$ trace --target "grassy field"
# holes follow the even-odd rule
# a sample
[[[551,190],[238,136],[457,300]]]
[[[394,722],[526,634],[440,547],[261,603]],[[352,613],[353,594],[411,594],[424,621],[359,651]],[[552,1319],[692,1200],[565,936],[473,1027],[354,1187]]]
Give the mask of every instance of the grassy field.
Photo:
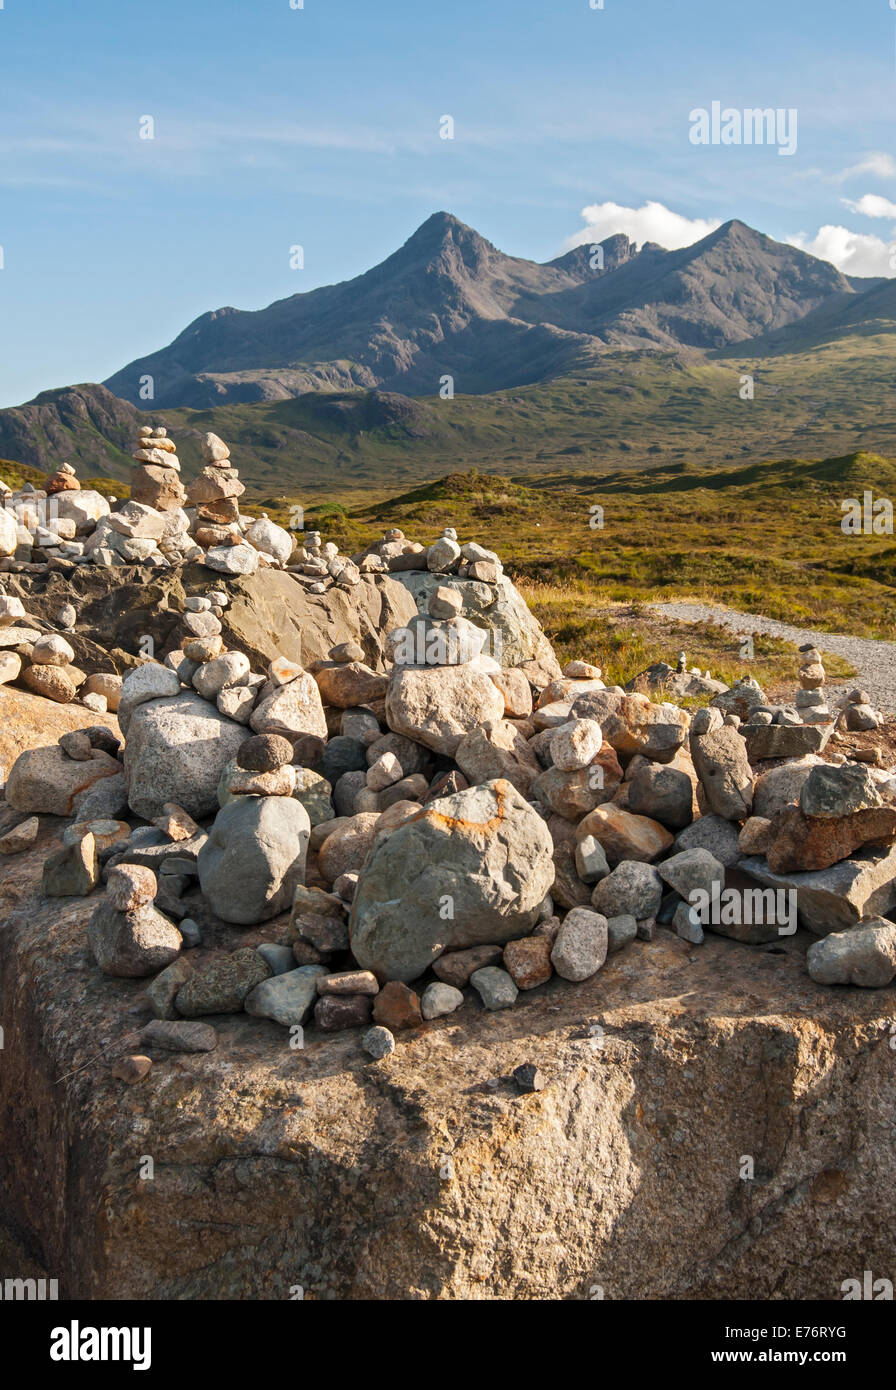
[[[400,491],[449,472],[485,471],[538,480],[574,473],[635,472],[661,464],[711,471],[738,463],[787,458],[825,458],[863,449],[896,456],[896,409],[892,389],[894,336],[855,335],[806,351],[748,356],[729,349],[725,354],[607,352],[588,373],[480,396],[459,393],[453,400],[347,393],[316,393],[285,401],[166,412],[159,419],[182,444],[180,451],[188,477],[199,464],[199,434],[211,429],[226,439],[244,476],[265,493],[302,493],[306,502],[332,493]],[[741,400],[741,377],[753,378],[753,399]]]
[[[647,607],[650,602],[676,599],[716,603],[816,629],[892,640],[896,634],[896,546],[891,535],[848,535],[841,528],[843,500],[864,495],[896,497],[896,460],[875,454],[853,453],[842,457],[728,464],[709,472],[692,463],[659,463],[639,471],[593,472],[573,469],[536,476],[457,471],[395,495],[386,489],[334,489],[326,502],[250,488],[243,501],[247,512],[265,511],[286,526],[295,520],[290,508],[304,505],[304,523],[354,553],[397,524],[413,539],[429,544],[447,526],[496,550],[564,658],[596,659],[612,680],[624,683],[654,660],[674,662],[678,649],[686,650],[689,662],[728,682],[749,669],[772,690],[793,682],[794,649],[769,639],[756,640],[753,665],[745,667],[734,636],[715,627],[669,626]],[[0,475],[15,486],[34,470],[0,465]],[[849,667],[830,659],[830,676],[849,678]],[[102,489],[126,496],[126,488],[105,481]]]
[[[875,496],[896,497],[896,462],[875,455],[857,454],[820,461],[788,460],[719,470],[709,475],[682,465],[601,477],[573,473],[536,479],[476,473],[454,474],[403,494],[370,502],[363,493],[306,508],[306,526],[316,526],[347,549],[356,550],[380,537],[386,526],[400,525],[411,538],[429,543],[448,525],[498,551],[516,578],[543,586],[555,585],[591,604],[690,598],[723,604],[823,630],[889,639],[896,633],[896,544],[890,535],[848,535],[841,530],[843,500],[871,490]],[[271,496],[260,504],[285,523],[289,518],[288,500]]]
[[[453,474],[398,496],[369,501],[363,493],[307,508],[305,521],[353,552],[379,538],[386,527],[398,524],[413,539],[430,543],[446,525],[497,550],[564,658],[598,659],[614,680],[625,682],[653,660],[673,661],[679,646],[687,651],[689,661],[728,681],[745,671],[735,638],[714,628],[668,627],[646,608],[652,600],[688,599],[727,606],[826,631],[889,639],[896,635],[896,546],[891,535],[845,535],[841,502],[871,489],[874,495],[896,497],[896,462],[862,453],[826,460],[789,460],[720,469],[711,474],[681,464],[601,477],[571,473],[535,479],[477,473]],[[752,672],[772,686],[794,680],[794,648],[765,638],[756,642]],[[268,498],[266,509],[286,524],[290,515],[282,499]],[[832,658],[828,664],[831,677],[850,677],[850,668]]]

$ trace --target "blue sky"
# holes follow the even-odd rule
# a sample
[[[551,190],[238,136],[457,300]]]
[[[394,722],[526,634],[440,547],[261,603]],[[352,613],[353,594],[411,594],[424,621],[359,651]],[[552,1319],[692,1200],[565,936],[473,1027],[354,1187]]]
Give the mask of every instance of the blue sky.
[[[0,405],[18,404],[44,388],[104,378],[134,358],[167,343],[199,313],[228,304],[247,308],[361,272],[395,250],[432,211],[447,208],[511,254],[549,260],[579,239],[620,230],[667,244],[685,244],[732,215],[831,258],[853,274],[889,273],[889,245],[896,237],[896,14],[886,0],[721,3],[717,0],[605,0],[601,11],[585,0],[306,0],[302,10],[278,0],[2,0],[0,15]],[[688,114],[716,100],[726,107],[797,108],[798,148],[791,157],[765,145],[694,146]],[[290,269],[290,246],[304,247],[304,270]],[[455,119],[454,140],[438,138],[443,115]],[[153,117],[154,139],[138,138],[143,116]]]

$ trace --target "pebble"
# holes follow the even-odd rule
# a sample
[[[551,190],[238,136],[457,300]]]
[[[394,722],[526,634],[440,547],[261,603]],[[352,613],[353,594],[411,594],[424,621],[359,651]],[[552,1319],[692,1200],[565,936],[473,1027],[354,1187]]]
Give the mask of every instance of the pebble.
[[[88,832],[74,844],[64,845],[46,859],[43,866],[41,890],[46,897],[86,896],[99,884],[99,867],[96,842],[92,834]]]
[[[565,979],[578,982],[589,978],[601,968],[606,958],[608,947],[608,931],[607,918],[599,913],[583,907],[575,907],[568,913],[559,930],[551,953],[551,961],[558,975]]]
[[[250,737],[241,744],[236,756],[237,766],[243,769],[258,772],[274,772],[284,765],[291,764],[293,755],[293,746],[284,736],[273,734],[263,734]]]
[[[363,1050],[374,1059],[381,1060],[395,1051],[395,1038],[391,1031],[383,1026],[376,1025],[368,1029],[364,1034],[361,1041]]]
[[[136,1083],[145,1077],[151,1069],[152,1063],[151,1059],[143,1055],[133,1054],[118,1059],[111,1064],[109,1069],[112,1076],[130,1084]]]
[[[626,914],[607,919],[608,954],[613,954],[621,950],[638,936],[638,923],[634,916]]]
[[[393,1031],[421,1025],[423,1019],[419,997],[416,992],[406,984],[399,981],[389,981],[376,996],[373,1006],[373,1017],[375,1022]]]
[[[165,835],[171,840],[178,842],[191,839],[201,833],[199,825],[184,809],[175,803],[169,802],[163,805],[163,814],[154,820],[153,824]]]
[[[193,949],[199,947],[202,943],[202,939],[201,930],[194,919],[187,917],[180,921],[179,926],[185,949]]]
[[[333,883],[333,889],[339,898],[348,904],[352,901],[358,884],[359,874],[355,872],[349,872],[340,875]]]
[[[693,944],[701,944],[704,939],[704,933],[697,908],[685,902],[680,902],[676,908],[672,920],[672,924],[678,936],[682,939]]]
[[[4,834],[0,838],[0,854],[9,856],[20,853],[30,848],[36,841],[40,827],[38,816],[31,816]]]
[[[290,946],[271,943],[263,943],[256,948],[262,958],[269,966],[274,976],[285,974],[295,969],[296,964],[292,948]]]
[[[212,1014],[241,1012],[249,994],[271,975],[270,967],[252,947],[243,947],[229,953],[215,956],[199,970],[195,971],[182,987],[177,997],[177,1007],[180,1014],[190,1018]]]
[[[469,948],[444,954],[433,962],[433,970],[440,980],[459,988],[469,983],[474,972],[502,961],[504,947],[488,944]]]
[[[429,1020],[450,1014],[463,1005],[464,1001],[463,993],[458,989],[450,985],[440,982],[432,982],[425,989],[420,1002],[421,1013],[424,1020]]]
[[[73,844],[79,841],[88,833],[93,835],[99,854],[104,863],[111,850],[124,847],[129,838],[130,826],[125,822],[113,819],[93,819],[89,820],[76,820],[63,831],[63,844]]]
[[[197,668],[217,658],[223,652],[224,646],[222,639],[218,636],[204,638],[195,638],[184,643],[183,652],[183,657],[194,663],[194,668],[187,679],[185,672],[186,668],[183,663],[179,662],[176,668],[180,680],[185,684],[192,682],[192,676]],[[171,653],[170,656],[177,657],[178,653]]]
[[[365,658],[365,652],[358,642],[350,641],[338,645],[332,648],[329,653],[330,660],[343,664],[354,662],[363,662]]]
[[[504,970],[491,965],[474,971],[470,978],[470,982],[479,995],[484,1007],[491,1011],[498,1010],[512,1006],[515,1002],[519,992],[510,974]]]
[[[157,879],[152,869],[137,864],[118,864],[109,870],[107,885],[107,901],[118,911],[132,911],[143,905],[153,902],[158,890]]]
[[[361,994],[375,996],[379,991],[379,984],[375,975],[371,971],[355,969],[328,974],[319,975],[316,980],[316,987],[318,995],[332,994],[337,995]]]
[[[528,1093],[538,1092],[544,1089],[545,1083],[544,1075],[534,1063],[523,1063],[514,1069],[512,1074],[521,1092]]]
[[[337,1031],[369,1024],[371,1015],[371,999],[369,995],[339,995],[330,994],[319,997],[314,1012],[315,1023],[324,1031]]]
[[[25,618],[26,614],[24,606],[19,598],[14,596],[0,595],[0,627],[8,627]]]
[[[258,984],[246,998],[244,1007],[247,1013],[269,1019],[285,1027],[303,1026],[317,997],[316,980],[323,973],[322,967],[316,964],[305,965],[297,968],[294,963],[290,970],[274,975]]]
[[[182,986],[193,975],[193,966],[187,959],[178,958],[160,972],[149,985],[146,992],[147,999],[156,1018],[174,1020],[179,1017],[175,1004],[176,997]]]
[[[64,638],[56,634],[47,634],[42,636],[34,643],[31,654],[31,660],[35,665],[66,666],[73,662],[75,658],[75,651]]]

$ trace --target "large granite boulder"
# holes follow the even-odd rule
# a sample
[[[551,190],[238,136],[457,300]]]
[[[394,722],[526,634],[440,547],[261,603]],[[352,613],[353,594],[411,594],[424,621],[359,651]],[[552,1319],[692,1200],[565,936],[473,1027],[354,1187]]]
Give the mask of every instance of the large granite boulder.
[[[241,925],[252,925],[269,919],[290,907],[296,886],[304,881],[305,865],[310,829],[309,817],[302,804],[288,796],[239,796],[220,810],[198,855],[199,883],[215,914],[226,921]]]
[[[865,849],[848,858],[821,870],[780,873],[772,871],[764,857],[754,856],[740,860],[738,868],[766,887],[796,890],[799,924],[820,936],[852,926],[865,917],[891,914],[896,908],[896,845],[883,849]]]
[[[121,772],[121,765],[115,758],[99,749],[94,749],[89,758],[76,760],[68,757],[61,747],[54,745],[36,747],[23,751],[12,765],[6,787],[6,801],[15,811],[66,816],[73,814],[77,797],[103,779],[114,777]]]
[[[707,732],[691,732],[690,750],[706,804],[710,812],[729,820],[742,821],[751,816],[753,801],[753,775],[744,742],[737,729],[730,725],[709,728]]]
[[[443,951],[487,943],[499,944],[529,934],[554,878],[551,837],[544,822],[507,780],[498,779],[434,802],[373,845],[358,882],[350,920],[352,950],[358,963],[383,979],[415,980]]]
[[[393,666],[385,701],[386,718],[390,729],[427,746],[437,752],[453,757],[463,737],[489,721],[500,721],[504,713],[504,698],[487,674],[471,662],[461,665],[438,668]]]
[[[417,612],[413,598],[401,584],[387,575],[366,575],[349,592],[334,586],[323,594],[310,594],[292,574],[282,570],[259,568],[255,574],[229,576],[225,582],[230,601],[221,620],[225,647],[247,654],[253,670],[262,671],[278,656],[306,666],[327,659],[333,646],[351,641],[361,646],[368,666],[383,671],[386,633],[407,623]],[[205,595],[218,581],[204,564],[193,563],[164,570],[142,565],[106,569],[90,565],[78,568],[78,622],[65,636],[75,650],[75,664],[87,671],[124,671],[139,663],[142,639],[151,634],[158,661],[181,644],[184,598]],[[22,599],[28,612],[52,624],[57,610],[72,596],[69,576],[52,570],[44,574],[4,576],[5,591]],[[83,499],[91,494],[83,491],[57,496]]]
[[[90,918],[87,929],[87,938],[90,951],[103,973],[116,977],[137,978],[155,974],[176,960],[182,945],[181,934],[174,924],[149,902],[121,911],[107,897],[97,905]]]
[[[261,669],[278,656],[309,666],[316,661],[326,661],[333,646],[352,641],[362,646],[367,663],[375,669],[383,669],[386,633],[407,623],[417,608],[404,586],[386,575],[366,575],[349,591],[334,586],[322,595],[309,594],[291,574],[271,569],[228,581],[229,604],[222,619],[222,632],[226,645],[248,654],[254,669]]]
[[[213,813],[218,807],[217,788],[223,768],[249,734],[247,729],[220,714],[216,707],[195,694],[184,692],[172,698],[157,699],[138,705],[131,715],[123,758],[129,805],[134,813],[149,821],[161,816],[166,802],[175,802],[195,819]]]
[[[13,765],[21,753],[29,749],[50,745],[64,733],[101,724],[106,725],[117,738],[120,732],[115,714],[100,715],[82,705],[59,705],[12,686],[0,685],[0,781],[6,780]]]

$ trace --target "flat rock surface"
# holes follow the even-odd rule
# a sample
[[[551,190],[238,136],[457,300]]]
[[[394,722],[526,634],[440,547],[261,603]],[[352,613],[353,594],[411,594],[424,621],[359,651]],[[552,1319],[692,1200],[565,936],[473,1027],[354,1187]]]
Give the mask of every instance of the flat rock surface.
[[[4,576],[7,592],[22,599],[27,611],[49,623],[63,601],[72,601],[78,610],[78,628],[65,634],[75,651],[77,664],[88,671],[114,669],[121,672],[137,664],[141,641],[147,634],[153,638],[158,659],[180,642],[184,598],[223,586],[231,599],[222,621],[225,644],[245,653],[258,671],[279,655],[304,663],[327,658],[331,647],[350,640],[361,644],[368,664],[381,668],[385,633],[408,622],[418,609],[406,589],[391,576],[366,576],[349,592],[332,587],[323,595],[311,595],[293,575],[277,569],[259,570],[253,575],[224,577],[201,563],[161,571],[139,565],[105,570],[88,565],[65,577],[57,573]]]
[[[55,744],[60,736],[64,733],[101,724],[111,729],[120,741],[122,737],[115,714],[107,713],[101,715],[79,704],[63,705],[5,684],[0,687],[0,782],[6,782],[13,763],[21,753],[31,748]]]
[[[42,859],[57,841],[63,823],[47,821],[38,846],[12,861],[0,889],[0,1010],[6,1034],[0,1080],[0,1188],[29,1250],[68,1297],[288,1299],[297,1284],[309,1299],[548,1299],[693,1298],[839,1299],[842,1280],[892,1264],[892,1193],[896,1171],[896,1053],[889,1046],[896,992],[816,986],[807,975],[803,932],[767,950],[711,936],[694,948],[660,928],[654,941],[632,943],[582,985],[552,980],[498,1013],[484,1012],[472,989],[458,1012],[402,1033],[393,1055],[374,1063],[361,1050],[359,1030],[325,1035],[309,1026],[303,1050],[290,1049],[288,1029],[245,1015],[217,1016],[218,1048],[198,1055],[158,1054],[150,1075],[132,1087],[114,1079],[103,1061],[68,1076],[104,1048],[147,1021],[142,982],[104,979],[87,956],[86,921],[97,898],[46,903],[33,897]],[[208,930],[205,943],[240,947],[278,938],[273,922],[267,931]],[[511,1075],[523,1063],[535,1064],[546,1078],[544,1090],[524,1095]],[[154,1159],[154,1179],[138,1176],[146,1155]],[[206,947],[190,956],[201,967]]]

